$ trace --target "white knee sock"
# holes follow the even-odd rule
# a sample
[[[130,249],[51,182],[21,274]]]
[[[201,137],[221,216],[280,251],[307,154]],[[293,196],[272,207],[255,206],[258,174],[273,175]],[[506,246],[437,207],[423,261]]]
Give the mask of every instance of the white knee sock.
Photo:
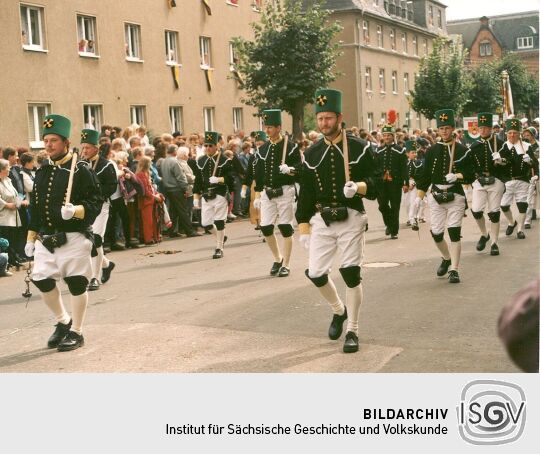
[[[520,211],[517,216],[517,231],[523,231],[524,227],[524,223],[526,215],[526,213],[521,213]]]
[[[358,328],[359,314],[360,306],[363,300],[363,291],[362,284],[360,284],[356,287],[352,288],[347,288],[346,293],[346,302],[348,315],[347,324],[347,332],[351,331],[358,335]]]
[[[337,290],[333,282],[329,276],[327,283],[323,286],[318,288],[321,294],[330,305],[334,313],[334,314],[343,315],[345,307],[338,294],[337,295]]]
[[[497,244],[499,236],[500,226],[500,222],[495,222],[497,223],[492,222],[491,224],[490,231],[491,240],[491,244]]]
[[[102,268],[108,268],[110,262],[106,255],[103,255],[102,264],[101,263]]]
[[[284,245],[284,249],[283,266],[289,268],[290,264],[291,255],[293,246],[293,237],[284,237],[283,239]]]
[[[48,292],[42,292],[41,294],[44,302],[54,315],[58,323],[68,324],[70,320],[70,316],[65,309],[60,292],[57,286],[55,286],[54,289]]]
[[[435,242],[436,245],[445,260],[449,260],[451,258],[450,255],[447,242],[444,239],[440,242]]]
[[[483,216],[479,219],[475,219],[480,229],[482,236],[487,237],[488,233],[487,235],[486,222],[484,216]]]
[[[275,263],[276,262],[281,262],[282,258],[275,234],[271,234],[273,235],[266,236],[264,237],[273,255]]]
[[[450,248],[451,264],[450,269],[453,270],[458,270],[460,260],[461,248],[461,241],[457,241],[459,242],[450,242]]]
[[[219,249],[223,249],[224,245],[224,241],[225,231],[223,230],[217,230],[216,228],[216,248]]]
[[[72,313],[73,319],[71,330],[78,334],[82,334],[82,328],[85,318],[88,300],[88,293],[86,292],[82,294],[75,296],[71,294]]]
[[[514,219],[511,208],[510,210],[509,208],[508,211],[503,211],[503,213],[508,221],[510,225],[514,225]]]
[[[97,255],[96,257],[92,257],[92,278],[94,278],[98,280],[98,282],[101,278],[103,257],[104,257],[103,247],[101,246],[97,248]]]

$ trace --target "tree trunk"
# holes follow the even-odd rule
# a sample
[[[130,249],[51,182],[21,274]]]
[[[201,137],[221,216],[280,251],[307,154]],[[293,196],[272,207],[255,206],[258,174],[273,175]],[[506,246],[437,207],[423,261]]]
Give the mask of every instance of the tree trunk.
[[[295,141],[302,141],[302,135],[304,124],[304,109],[305,103],[303,98],[295,100],[294,108],[292,116],[293,128],[292,134]]]

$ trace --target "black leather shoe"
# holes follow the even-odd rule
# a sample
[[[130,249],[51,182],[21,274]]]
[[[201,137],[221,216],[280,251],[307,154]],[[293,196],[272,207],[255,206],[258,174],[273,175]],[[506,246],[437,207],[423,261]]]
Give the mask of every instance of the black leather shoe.
[[[283,260],[279,261],[281,262],[273,262],[273,264],[270,271],[270,275],[274,276],[277,275],[279,271],[282,266],[283,262]]]
[[[476,248],[477,251],[483,251],[485,248],[486,244],[489,240],[490,238],[489,233],[486,237],[482,235],[477,243]]]
[[[513,225],[509,225],[506,230],[506,236],[509,236],[513,234],[513,232],[517,225],[517,221],[515,221]]]
[[[441,277],[447,274],[449,266],[451,265],[451,259],[447,260],[443,258],[441,263],[437,270],[437,276]]]
[[[125,249],[126,247],[126,249],[130,248],[128,249],[134,249],[142,247],[139,244],[135,243],[126,243]]]
[[[345,306],[345,310],[342,315],[334,314],[332,321],[329,328],[328,335],[331,340],[337,340],[341,336],[343,329],[343,323],[347,318],[347,310]]]
[[[59,352],[60,351],[69,351],[74,350],[80,347],[84,346],[84,337],[70,330],[69,332],[65,337],[59,344],[57,348]]]
[[[100,285],[97,279],[93,277],[87,287],[88,291],[94,291],[99,290]]]
[[[289,276],[290,272],[290,269],[284,266],[283,265],[280,269],[279,268],[278,277],[285,277]]]
[[[213,255],[213,259],[219,259],[223,257],[223,250],[221,249],[216,249],[214,254]]]
[[[48,340],[47,344],[48,348],[56,348],[59,344],[66,336],[68,334],[72,324],[72,320],[70,320],[68,324],[57,323],[55,330]]]
[[[490,255],[494,256],[498,256],[499,254],[499,249],[497,244],[492,244],[494,245],[491,245]]]
[[[193,231],[191,232],[186,236],[190,238],[193,237],[197,237],[202,236],[202,234],[196,231]]]
[[[416,220],[415,220],[412,225],[412,230],[414,231],[418,231],[419,229],[418,221]]]
[[[524,224],[524,228],[527,229],[531,229],[531,224]]]
[[[450,270],[449,273],[449,282],[452,283],[460,283],[460,281],[459,274],[457,270]]]
[[[357,335],[353,332],[352,331],[348,331],[345,337],[345,341],[343,347],[343,352],[346,353],[352,353],[357,352],[359,347],[358,343],[358,339]]]
[[[109,262],[109,266],[105,268],[102,268],[102,276],[101,280],[102,284],[105,284],[110,278],[111,273],[115,267],[115,263],[111,261]]]
[[[526,237],[523,231],[518,231],[517,234],[517,238],[520,239],[525,239]]]

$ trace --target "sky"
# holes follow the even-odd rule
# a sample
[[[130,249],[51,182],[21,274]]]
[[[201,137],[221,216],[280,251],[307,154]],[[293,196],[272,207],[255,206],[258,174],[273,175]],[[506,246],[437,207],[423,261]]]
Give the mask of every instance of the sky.
[[[472,18],[478,18],[484,15],[489,17],[495,15],[514,13],[529,11],[538,10],[540,2],[539,0],[438,0],[443,4],[447,5],[446,14],[448,20]]]

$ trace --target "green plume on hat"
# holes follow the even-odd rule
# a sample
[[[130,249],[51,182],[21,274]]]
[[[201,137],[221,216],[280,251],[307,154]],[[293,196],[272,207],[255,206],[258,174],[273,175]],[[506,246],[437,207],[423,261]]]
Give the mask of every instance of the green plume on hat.
[[[61,115],[55,114],[52,114],[45,116],[43,124],[42,137],[44,137],[49,134],[55,134],[67,139],[70,137],[71,131],[71,121],[66,117]]]

